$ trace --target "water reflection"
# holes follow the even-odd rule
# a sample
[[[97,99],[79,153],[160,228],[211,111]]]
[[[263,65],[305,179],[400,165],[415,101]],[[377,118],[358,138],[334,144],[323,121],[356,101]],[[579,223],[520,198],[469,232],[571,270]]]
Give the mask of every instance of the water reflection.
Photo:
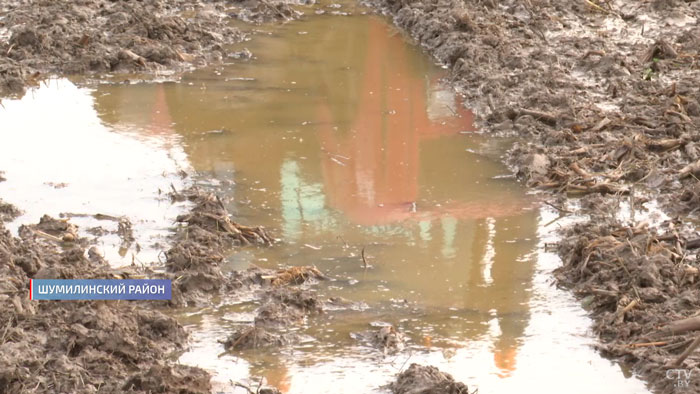
[[[237,216],[279,231],[285,243],[272,249],[245,251],[231,257],[233,266],[292,264],[313,264],[342,280],[318,289],[323,295],[338,295],[372,304],[372,311],[314,323],[304,331],[319,341],[313,346],[298,346],[292,354],[246,354],[251,376],[262,376],[285,392],[324,392],[322,381],[356,381],[362,374],[354,366],[377,372],[380,381],[366,380],[367,387],[374,387],[395,373],[398,367],[363,359],[348,333],[364,329],[370,320],[385,320],[399,326],[429,358],[436,350],[462,347],[458,357],[445,350],[443,363],[453,358],[480,360],[467,374],[491,374],[505,380],[516,375],[529,324],[539,215],[532,207],[517,184],[495,178],[507,171],[490,154],[494,141],[460,132],[473,130],[473,117],[450,91],[439,84],[440,71],[377,17],[336,18],[324,16],[280,28],[268,37],[259,37],[248,45],[258,59],[188,74],[181,83],[101,86],[94,94],[101,118],[106,123],[137,128],[150,135],[179,134],[192,166],[206,177],[219,180],[219,191],[231,196],[230,207]],[[365,247],[372,269],[364,269],[358,252]],[[317,384],[308,383],[310,374]]]
[[[64,79],[44,81],[39,89],[30,91],[21,99],[3,101],[0,107],[0,165],[8,181],[0,183],[1,197],[26,211],[8,227],[14,231],[22,224],[37,223],[42,215],[47,214],[57,218],[65,214],[79,227],[81,236],[93,240],[109,262],[115,265],[124,265],[156,261],[173,221],[184,207],[174,205],[159,191],[168,190],[170,186],[181,187],[183,182],[178,173],[188,169],[187,160],[176,135],[142,138],[144,133],[134,133],[125,128],[120,134],[102,124],[94,108],[95,100],[90,91],[81,89]],[[129,219],[137,241],[119,237],[117,220],[99,220],[96,214]]]

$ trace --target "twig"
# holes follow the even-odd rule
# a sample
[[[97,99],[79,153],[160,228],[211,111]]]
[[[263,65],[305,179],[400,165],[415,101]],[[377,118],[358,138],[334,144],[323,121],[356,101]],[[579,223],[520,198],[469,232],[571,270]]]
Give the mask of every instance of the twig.
[[[340,234],[339,236],[338,234],[337,238],[341,240],[343,242],[344,246],[345,250],[346,249],[350,246],[349,245]]]
[[[699,336],[695,338],[695,339],[685,351],[673,362],[669,365],[675,367],[680,366],[685,359],[699,346],[700,346],[700,336]]]
[[[646,347],[663,346],[668,344],[668,342],[666,341],[656,341],[658,342],[654,342],[638,343],[630,344],[629,347],[635,348]]]
[[[252,394],[256,394],[250,387],[241,383],[237,382],[233,384],[235,387],[239,387],[243,388],[248,391],[248,393]]]
[[[568,214],[574,213],[573,212],[557,206],[553,204],[546,201],[543,201],[543,203],[555,209],[560,212]]]
[[[638,304],[638,300],[636,299],[632,301],[620,311],[619,315],[624,315],[625,313],[629,311],[633,308]]]
[[[542,122],[553,126],[556,125],[557,121],[556,117],[554,115],[544,112],[526,109],[520,108],[520,115],[528,115],[532,116],[536,119],[542,121]]]
[[[43,238],[56,242],[62,242],[64,241],[60,238],[44,232],[39,230],[33,230],[34,234],[42,238]]]
[[[676,335],[691,331],[694,331],[700,329],[700,317],[696,316],[680,320],[674,321],[662,328],[662,330],[668,332],[673,335]]]

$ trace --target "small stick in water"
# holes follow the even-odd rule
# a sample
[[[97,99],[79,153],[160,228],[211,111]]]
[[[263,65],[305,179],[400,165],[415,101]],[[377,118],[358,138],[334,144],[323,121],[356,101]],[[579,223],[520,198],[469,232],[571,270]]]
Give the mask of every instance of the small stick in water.
[[[365,253],[365,247],[363,247],[361,253],[361,255],[363,263],[363,267],[366,269],[368,268],[368,264],[366,260]]]

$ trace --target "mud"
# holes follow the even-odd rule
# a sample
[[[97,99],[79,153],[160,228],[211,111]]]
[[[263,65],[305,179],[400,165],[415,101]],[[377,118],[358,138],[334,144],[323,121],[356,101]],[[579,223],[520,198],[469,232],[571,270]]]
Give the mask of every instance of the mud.
[[[315,0],[286,1],[248,0],[247,0],[245,1],[237,2],[235,7],[229,10],[228,15],[245,22],[257,24],[277,22],[276,23],[289,21],[298,18],[302,16],[302,12],[294,9],[293,5],[310,5],[315,3]]]
[[[10,221],[22,214],[21,211],[13,205],[0,200],[0,222],[5,222]]]
[[[307,287],[328,278],[313,266],[271,270],[254,268],[224,274],[218,266],[233,246],[244,244],[270,245],[272,241],[264,229],[247,227],[234,222],[220,199],[212,194],[193,187],[185,192],[172,192],[173,200],[186,199],[193,203],[189,213],[178,218],[184,225],[175,235],[170,249],[165,254],[165,273],[134,266],[113,270],[87,239],[78,237],[78,228],[67,219],[57,219],[44,215],[38,224],[21,226],[18,240],[0,226],[0,272],[3,282],[0,292],[3,334],[0,345],[2,351],[0,383],[3,393],[25,392],[30,386],[38,392],[158,392],[210,393],[210,375],[201,369],[174,364],[170,360],[187,344],[187,334],[177,321],[152,308],[158,303],[58,302],[30,302],[26,285],[30,278],[56,279],[123,278],[136,277],[167,278],[173,280],[173,300],[162,304],[169,307],[210,303],[214,297],[248,292],[260,303],[253,326],[240,328],[222,342],[227,351],[283,346],[298,340],[297,336],[286,331],[302,322],[306,316],[323,313],[323,303]],[[125,239],[133,241],[126,218],[105,218],[118,221]]]
[[[494,135],[515,135],[521,137],[506,157],[514,172],[531,187],[552,192],[546,196],[563,217],[576,214],[589,216],[588,224],[569,229],[559,250],[565,264],[558,274],[560,284],[572,287],[591,305],[598,335],[607,354],[628,362],[660,392],[672,392],[671,381],[665,377],[668,362],[674,360],[689,344],[686,337],[666,338],[661,346],[641,346],[660,326],[693,313],[695,302],[694,266],[696,227],[691,221],[697,219],[698,196],[698,150],[700,114],[697,59],[699,46],[696,16],[700,8],[699,2],[611,2],[535,1],[376,0],[368,3],[388,16],[449,71],[449,80],[466,97],[465,105],[475,109],[480,128]],[[642,227],[653,220],[635,219],[634,212],[645,213],[649,201],[658,201],[663,210],[676,218],[662,228]],[[633,212],[630,219],[621,221],[619,213],[627,205]],[[698,371],[692,354],[682,365]],[[633,300],[637,306],[619,315]],[[672,237],[671,241],[660,242],[658,237]]]
[[[4,222],[12,220],[18,216],[21,215],[21,211],[17,208],[11,204],[5,202],[0,199],[0,222]],[[0,183],[6,180],[3,175],[4,173],[0,170]]]
[[[378,323],[376,324],[372,324],[373,328],[369,330],[351,334],[352,337],[362,343],[380,350],[384,353],[394,353],[403,349],[405,345],[406,340],[404,335],[396,329],[393,325],[384,323]]]
[[[450,78],[458,90],[467,97],[466,104],[475,109],[483,129],[501,134],[515,134],[524,138],[510,153],[510,161],[517,173],[533,187],[547,188],[577,196],[592,193],[613,194],[628,193],[631,184],[650,189],[675,212],[684,213],[694,209],[692,203],[677,205],[678,199],[691,202],[697,198],[693,174],[697,166],[699,137],[696,131],[700,117],[700,91],[694,81],[699,73],[694,62],[698,55],[697,24],[679,21],[683,15],[696,15],[698,3],[674,2],[662,8],[650,3],[607,2],[600,9],[578,2],[520,1],[476,1],[460,2],[448,0],[398,1],[388,0],[372,4],[392,16],[396,24],[405,30],[450,71]]]
[[[244,286],[258,285],[264,281],[263,276],[271,273],[256,269],[238,272],[231,276],[227,276],[222,273],[220,266],[228,250],[236,245],[270,245],[272,240],[261,227],[254,228],[241,225],[232,220],[222,201],[214,194],[195,188],[181,192],[173,191],[170,198],[174,201],[188,200],[194,204],[190,212],[177,218],[184,226],[177,231],[172,247],[165,253],[166,276],[174,280],[172,305],[196,305],[206,303],[213,295],[231,292]]]
[[[210,393],[209,374],[200,369],[173,364],[169,355],[185,347],[187,336],[183,328],[173,319],[156,310],[137,303],[84,301],[72,302],[37,302],[29,300],[27,284],[30,278],[108,278],[116,275],[103,260],[85,258],[85,249],[78,245],[36,235],[36,229],[58,236],[71,227],[69,222],[43,217],[41,223],[21,231],[21,238],[13,238],[0,222],[0,275],[3,279],[0,292],[0,324],[3,334],[0,338],[0,391],[7,393],[21,393],[29,391],[44,393],[67,392],[104,392],[108,393],[133,392],[144,393],[159,392]]]
[[[245,245],[270,246],[274,241],[262,227],[250,227],[234,222],[222,199],[212,193],[195,187],[181,192],[173,191],[170,198],[174,201],[188,200],[193,203],[192,210],[176,219],[185,226],[177,232],[172,246],[166,253],[166,277],[173,279],[173,299],[169,304],[174,306],[207,304],[215,296],[223,296],[249,291],[260,305],[255,311],[254,325],[241,327],[229,335],[222,343],[227,351],[283,346],[297,341],[298,337],[287,332],[288,329],[303,323],[306,317],[323,313],[323,303],[314,292],[307,288],[321,281],[329,279],[314,266],[293,267],[277,270],[267,270],[256,267],[225,273],[219,268],[225,256],[233,247]]]
[[[440,372],[437,368],[430,366],[423,366],[415,363],[410,365],[408,369],[398,374],[396,381],[391,383],[389,387],[392,393],[397,394],[469,394],[468,388],[465,384],[455,381],[451,375],[446,373]]]
[[[101,0],[97,1],[61,2],[46,1],[34,2],[15,0],[3,4],[0,14],[0,95],[21,94],[28,85],[36,84],[47,74],[57,73],[62,75],[106,73],[126,71],[148,72],[182,70],[219,61],[227,56],[224,45],[240,41],[245,37],[240,31],[228,25],[228,18],[223,3],[204,3],[194,0],[163,1],[153,0],[130,2]]]
[[[632,227],[610,222],[581,224],[567,230],[567,239],[559,245],[560,253],[566,257],[565,264],[556,274],[562,283],[573,284],[574,291],[585,300],[595,319],[594,329],[601,338],[600,350],[606,354],[632,364],[635,370],[647,376],[657,392],[674,392],[678,382],[667,378],[666,371],[673,368],[697,368],[698,355],[690,355],[686,360],[680,357],[697,335],[697,325],[684,329],[676,327],[676,321],[695,316],[700,305],[698,246],[697,239],[688,240],[672,220],[659,226],[659,232],[650,230],[644,225]],[[700,378],[692,375],[688,381],[688,390],[695,392],[700,391]]]
[[[263,328],[256,325],[256,326],[239,329],[233,332],[222,344],[227,351],[246,349],[253,349],[269,347],[278,347],[286,345],[290,341],[282,336],[270,332]]]
[[[604,353],[632,364],[660,393],[673,391],[665,371],[670,367],[697,368],[697,356],[680,357],[691,345],[696,328],[679,331],[679,320],[693,317],[697,308],[697,249],[700,245],[694,225],[677,218],[652,227],[639,220],[617,218],[623,202],[642,212],[647,201],[658,200],[669,213],[695,219],[700,199],[698,137],[700,89],[697,85],[698,31],[696,20],[699,2],[607,2],[539,1],[373,0],[373,6],[385,12],[449,70],[449,79],[476,111],[482,129],[496,135],[522,136],[507,158],[515,173],[532,187],[550,191],[551,203],[562,215],[590,214],[589,222],[570,228],[558,249],[566,264],[556,273],[561,284],[572,287],[591,310]],[[123,277],[139,273],[137,269],[112,271],[100,255],[88,247],[68,221],[46,217],[37,225],[24,227],[16,240],[3,230],[0,240],[3,303],[0,324],[3,329],[0,386],[14,393],[35,385],[40,392],[67,391],[207,392],[209,376],[202,370],[170,364],[165,356],[183,345],[187,335],[172,319],[137,304],[72,303],[32,304],[25,298],[27,278]],[[291,2],[250,1],[228,5],[183,0],[166,3],[150,0],[139,2],[40,2],[28,7],[25,1],[5,2],[0,9],[0,94],[19,93],[48,73],[66,74],[180,70],[226,59],[249,59],[250,52],[226,53],[223,45],[242,40],[245,35],[228,26],[227,17],[254,23],[287,21],[299,16]],[[225,275],[220,268],[229,249],[241,245],[268,246],[274,241],[263,229],[236,224],[220,199],[209,192],[195,189],[172,193],[172,199],[191,201],[193,209],[178,219],[181,225],[164,257],[165,271],[147,275],[173,279],[173,306],[204,305],[213,297],[254,290],[259,304],[254,325],[234,331],[223,343],[229,351],[284,345],[294,340],[284,331],[327,309],[309,287],[325,277],[314,266],[275,271],[254,268]],[[466,392],[466,387],[433,368],[411,365],[391,387],[393,392]],[[383,350],[398,342],[396,330],[381,328],[361,336]],[[128,222],[120,222],[118,231],[124,242],[134,242]],[[11,206],[0,205],[0,220],[18,214]],[[579,197],[575,206],[568,197]]]
[[[262,305],[256,309],[253,325],[243,327],[233,332],[223,343],[226,351],[264,347],[282,347],[299,341],[299,337],[288,330],[303,325],[307,317],[323,314],[325,309],[324,304],[315,293],[307,288],[301,288],[294,286],[304,283],[282,282],[289,279],[288,271],[303,272],[306,267],[294,267],[288,270],[279,271],[271,275],[262,275],[263,281],[256,297]],[[312,268],[313,272],[322,275],[316,268]],[[240,271],[237,275],[241,275]]]

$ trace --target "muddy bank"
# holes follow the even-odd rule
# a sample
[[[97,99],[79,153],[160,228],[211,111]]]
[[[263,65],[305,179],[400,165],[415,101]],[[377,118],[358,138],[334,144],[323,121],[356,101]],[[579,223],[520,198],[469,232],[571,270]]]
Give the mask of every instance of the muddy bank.
[[[243,245],[269,246],[273,241],[262,228],[245,226],[234,222],[220,199],[213,194],[193,188],[186,191],[171,193],[173,200],[187,200],[193,202],[190,211],[177,219],[184,225],[176,230],[170,249],[165,254],[165,271],[155,271],[145,266],[132,266],[113,269],[93,245],[94,241],[80,236],[79,229],[68,220],[43,216],[38,224],[20,226],[18,238],[13,237],[0,221],[0,275],[3,279],[0,289],[0,325],[4,333],[0,340],[0,392],[19,393],[31,388],[38,392],[158,392],[210,393],[210,373],[198,368],[176,364],[172,362],[187,344],[187,333],[175,319],[162,313],[158,307],[165,308],[209,304],[214,297],[244,293],[253,294],[260,304],[253,329],[242,328],[238,335],[234,332],[225,348],[232,351],[269,345],[281,346],[295,339],[284,330],[299,323],[307,315],[322,313],[322,303],[312,291],[296,286],[328,279],[314,267],[294,267],[279,270],[251,269],[229,273],[222,272],[219,265],[232,248]],[[43,302],[29,301],[28,279],[95,279],[141,277],[172,279],[173,298],[170,302],[89,301]],[[8,211],[17,211],[15,207],[8,205]],[[119,218],[121,223],[127,223],[129,219]],[[277,392],[270,388],[263,388],[271,393]]]
[[[394,22],[405,30],[450,71],[449,76],[456,88],[467,97],[467,105],[473,107],[484,131],[522,136],[524,140],[511,152],[510,161],[519,175],[534,187],[551,189],[573,196],[592,194],[628,194],[633,183],[641,194],[648,189],[676,212],[686,213],[694,209],[696,176],[699,170],[697,127],[700,121],[700,89],[695,82],[699,72],[694,65],[700,48],[697,38],[699,31],[694,17],[700,5],[686,2],[632,4],[611,2],[599,9],[578,2],[454,1],[450,0],[398,1],[391,0],[372,3],[393,17]]]
[[[225,45],[242,41],[247,35],[230,25],[232,19],[237,19],[252,23],[280,23],[299,17],[302,13],[295,11],[287,1],[247,1],[231,5],[225,2],[204,2],[193,0],[161,1],[157,0],[135,1],[114,1],[104,0],[69,2],[12,0],[0,6],[0,97],[11,94],[20,95],[29,87],[51,74],[69,75],[82,74],[98,75],[119,72],[160,72],[181,71],[224,60],[246,58],[249,54],[228,52]]]
[[[65,234],[71,234],[70,223],[45,217],[39,225],[22,227],[20,238],[12,237],[0,221],[0,325],[4,334],[0,338],[0,391],[7,393],[21,393],[29,390],[42,393],[69,392],[137,392],[142,393],[159,392],[206,393],[210,391],[209,374],[201,369],[174,364],[170,356],[185,346],[187,335],[183,328],[173,319],[147,305],[131,302],[79,301],[75,302],[38,302],[29,300],[29,278],[61,279],[110,278],[130,277],[138,272],[127,270],[113,271],[102,259],[86,257],[85,248]]]
[[[589,223],[569,230],[559,250],[565,264],[558,274],[561,284],[574,288],[591,305],[596,329],[606,353],[631,363],[660,392],[672,392],[672,380],[666,379],[667,362],[676,362],[696,332],[655,341],[659,327],[695,313],[694,276],[697,230],[690,220],[697,219],[698,196],[700,103],[697,62],[700,46],[697,18],[699,2],[614,2],[532,1],[376,0],[368,3],[385,13],[449,71],[449,80],[475,110],[482,130],[497,135],[516,135],[522,137],[509,153],[507,160],[517,175],[531,187],[551,192],[550,199],[562,217],[574,214],[588,215]],[[674,218],[650,229],[651,218],[639,218],[654,200]],[[692,386],[700,379],[693,354],[677,366],[694,370]],[[624,217],[619,214],[624,209],[638,212]],[[649,342],[663,345],[639,345]]]
[[[688,240],[673,222],[664,223],[660,228],[651,230],[644,224],[633,227],[611,221],[576,225],[565,232],[565,241],[560,243],[559,250],[566,264],[555,273],[561,283],[569,284],[583,300],[585,306],[590,309],[595,321],[594,330],[599,334],[602,343],[598,347],[605,354],[622,360],[634,366],[635,370],[647,377],[657,392],[673,392],[682,388],[692,392],[700,392],[700,378],[692,375],[681,383],[678,377],[670,378],[666,371],[677,369],[691,369],[696,372],[698,355],[685,353],[695,350],[697,345],[692,344],[700,329],[700,320],[697,315],[700,304],[700,266],[698,257],[699,239]]]

